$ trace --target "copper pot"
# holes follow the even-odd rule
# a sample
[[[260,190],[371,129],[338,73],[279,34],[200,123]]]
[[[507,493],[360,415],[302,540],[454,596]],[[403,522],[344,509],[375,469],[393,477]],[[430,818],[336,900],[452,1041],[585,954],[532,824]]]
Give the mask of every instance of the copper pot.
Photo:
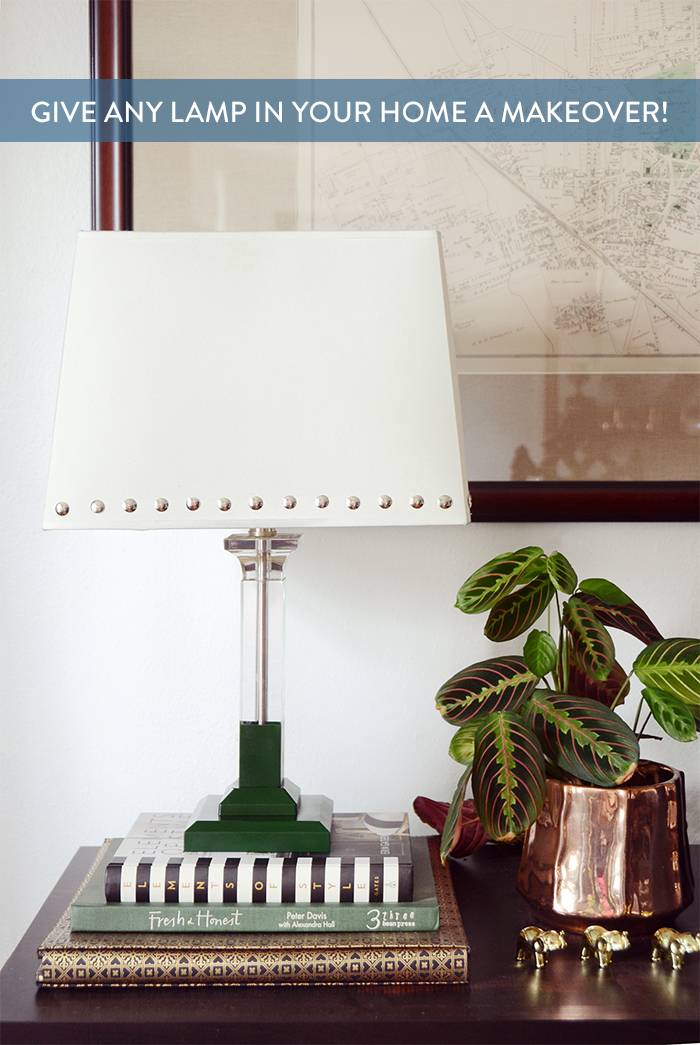
[[[578,933],[594,921],[641,934],[670,921],[693,901],[694,889],[687,834],[684,778],[681,771],[643,760],[629,783],[621,787],[608,789],[548,780],[546,801],[542,812],[525,837],[517,883],[518,889],[548,923]]]

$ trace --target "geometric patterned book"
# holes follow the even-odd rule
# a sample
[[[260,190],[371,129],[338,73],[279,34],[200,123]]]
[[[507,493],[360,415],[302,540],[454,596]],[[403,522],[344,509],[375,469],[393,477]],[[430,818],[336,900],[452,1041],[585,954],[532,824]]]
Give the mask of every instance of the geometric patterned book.
[[[440,914],[440,928],[432,932],[394,933],[271,933],[249,934],[223,933],[84,933],[70,931],[70,910],[66,911],[39,949],[38,986],[50,988],[73,987],[187,986],[210,985],[243,986],[261,984],[312,985],[415,983],[444,984],[468,982],[468,944],[454,894],[449,869],[440,864],[438,838],[427,839]]]

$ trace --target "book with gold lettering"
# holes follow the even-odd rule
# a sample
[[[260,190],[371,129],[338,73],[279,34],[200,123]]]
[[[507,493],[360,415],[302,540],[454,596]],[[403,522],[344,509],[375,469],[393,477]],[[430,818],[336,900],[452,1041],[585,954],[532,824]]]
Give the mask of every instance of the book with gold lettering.
[[[41,987],[166,986],[289,984],[466,983],[468,974],[468,945],[452,886],[449,869],[440,864],[437,839],[416,840],[416,848],[428,844],[441,925],[436,931],[404,933],[400,932],[216,933],[104,933],[71,931],[68,910],[40,947],[37,981]]]

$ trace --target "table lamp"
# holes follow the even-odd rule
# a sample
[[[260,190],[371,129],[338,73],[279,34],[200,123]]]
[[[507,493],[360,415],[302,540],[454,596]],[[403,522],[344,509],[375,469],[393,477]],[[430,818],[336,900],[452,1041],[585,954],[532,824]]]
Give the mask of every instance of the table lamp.
[[[177,233],[90,232],[79,235],[70,297],[45,515],[45,529],[107,529],[234,528],[223,544],[242,567],[239,777],[225,794],[202,798],[184,835],[185,851],[325,853],[329,851],[332,804],[328,797],[303,794],[284,775],[282,760],[283,592],[285,559],[298,546],[297,528],[461,524],[468,522],[459,415],[439,236],[435,232]]]

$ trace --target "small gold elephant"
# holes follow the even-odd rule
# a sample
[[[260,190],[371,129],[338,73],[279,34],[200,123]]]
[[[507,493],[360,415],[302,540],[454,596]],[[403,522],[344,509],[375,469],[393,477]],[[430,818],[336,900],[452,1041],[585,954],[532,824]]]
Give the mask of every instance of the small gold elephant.
[[[546,965],[548,952],[564,949],[567,945],[566,939],[563,932],[554,930],[544,930],[535,926],[529,926],[522,929],[519,934],[516,955],[516,962],[525,962],[530,955],[534,956],[536,968],[541,969]]]
[[[590,925],[585,929],[583,946],[580,954],[581,961],[587,961],[592,954],[596,957],[600,968],[604,969],[611,964],[614,952],[619,952],[629,949],[630,945],[629,935],[627,931],[609,930],[600,925]]]
[[[700,933],[680,932],[671,928],[661,928],[652,936],[652,945],[651,962],[660,962],[664,957],[670,958],[673,970],[679,970],[683,967],[685,955],[700,952]]]

